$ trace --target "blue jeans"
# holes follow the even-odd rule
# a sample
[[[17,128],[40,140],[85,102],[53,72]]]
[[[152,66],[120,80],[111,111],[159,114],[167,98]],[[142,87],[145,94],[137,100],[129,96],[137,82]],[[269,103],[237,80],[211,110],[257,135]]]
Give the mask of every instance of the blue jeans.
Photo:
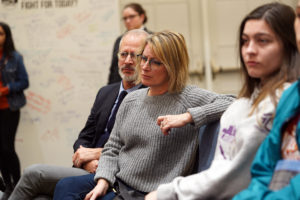
[[[86,174],[88,175],[70,177],[64,178],[59,181],[56,185],[53,200],[83,200],[88,193],[96,186],[96,184],[94,180],[94,175],[96,174]],[[113,192],[109,189],[106,195],[102,197],[97,198],[97,200],[111,200],[115,197],[115,193]]]

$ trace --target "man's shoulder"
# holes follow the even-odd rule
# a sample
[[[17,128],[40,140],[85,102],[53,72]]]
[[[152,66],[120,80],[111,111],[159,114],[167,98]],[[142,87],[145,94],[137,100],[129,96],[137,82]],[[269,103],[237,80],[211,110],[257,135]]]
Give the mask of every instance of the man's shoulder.
[[[98,91],[97,95],[98,97],[103,95],[105,96],[113,92],[114,94],[115,92],[117,96],[120,86],[120,82],[116,82],[118,83],[114,83],[101,87]]]
[[[101,89],[100,87],[100,90],[110,90],[116,88],[120,88],[120,86],[121,82],[117,82],[115,83],[109,84],[105,86],[104,85]]]

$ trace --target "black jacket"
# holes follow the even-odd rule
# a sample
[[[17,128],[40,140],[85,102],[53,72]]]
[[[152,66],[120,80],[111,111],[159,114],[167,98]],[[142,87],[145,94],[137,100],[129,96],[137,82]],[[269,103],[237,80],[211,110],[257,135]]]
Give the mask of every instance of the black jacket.
[[[95,148],[98,141],[99,137],[103,134],[107,124],[108,119],[111,113],[111,111],[118,95],[121,83],[122,82],[111,84],[103,87],[98,91],[97,95],[89,116],[86,123],[84,127],[81,131],[78,138],[75,142],[73,146],[74,152],[82,145],[82,146],[90,148]],[[143,88],[144,86],[139,87]]]
[[[120,88],[120,82],[112,84],[103,87],[98,91],[97,95],[89,116],[86,123],[84,127],[81,131],[78,138],[75,142],[73,146],[74,152],[82,145],[82,146],[90,148],[94,148],[101,134],[103,134],[109,117]]]

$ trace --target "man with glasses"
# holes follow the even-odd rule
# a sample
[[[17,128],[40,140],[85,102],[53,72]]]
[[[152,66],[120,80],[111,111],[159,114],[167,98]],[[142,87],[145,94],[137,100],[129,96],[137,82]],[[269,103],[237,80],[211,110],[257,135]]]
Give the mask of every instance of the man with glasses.
[[[135,29],[142,29],[149,33],[152,31],[148,31],[146,27],[144,25],[147,21],[147,17],[146,12],[140,4],[136,3],[131,3],[126,5],[125,4],[123,11],[122,15],[123,15],[122,19],[127,30],[127,31]],[[116,39],[114,45],[112,59],[110,69],[108,84],[112,84],[113,83],[118,82],[122,79],[121,78],[118,72],[118,57],[117,55],[119,51],[119,44],[122,37],[122,35]]]
[[[126,94],[143,87],[140,83],[138,86],[135,82],[138,76],[136,67],[138,51],[144,44],[148,35],[148,33],[142,30],[133,30],[124,34],[124,35],[120,43],[120,50],[118,53],[119,61],[118,59],[119,71],[123,81],[109,85],[108,85],[100,89],[98,93],[90,114],[84,127],[80,133],[78,138],[75,142],[73,147],[75,152],[72,158],[73,162],[73,167],[63,167],[37,164],[27,168],[10,197],[10,200],[22,199],[23,200],[32,199],[38,196],[41,199],[52,199],[56,183],[62,178],[72,176],[76,176],[94,173],[98,166],[98,161],[101,155],[102,148],[108,139],[114,123],[115,116],[122,99]]]

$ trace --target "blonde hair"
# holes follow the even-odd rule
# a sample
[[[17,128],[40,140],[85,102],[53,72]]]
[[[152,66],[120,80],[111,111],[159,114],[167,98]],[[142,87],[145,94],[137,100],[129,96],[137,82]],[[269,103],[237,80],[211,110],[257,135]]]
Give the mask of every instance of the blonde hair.
[[[153,34],[149,36],[145,43],[144,48],[148,44],[154,54],[165,66],[169,76],[169,82],[168,93],[177,93],[181,92],[186,85],[188,78],[188,71],[189,59],[186,45],[184,37],[179,33],[172,31],[162,31]],[[139,60],[138,65],[139,75],[141,70],[140,62]],[[140,76],[138,80],[141,80]]]

